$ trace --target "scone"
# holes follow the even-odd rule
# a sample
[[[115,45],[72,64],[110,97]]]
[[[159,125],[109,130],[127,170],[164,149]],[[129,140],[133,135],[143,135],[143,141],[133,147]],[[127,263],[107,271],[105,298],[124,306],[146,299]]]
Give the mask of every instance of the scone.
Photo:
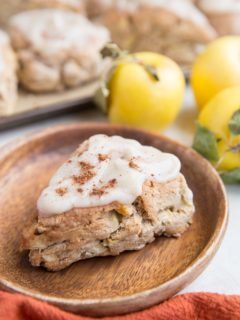
[[[37,204],[38,216],[35,222],[24,233],[22,248],[30,251],[29,258],[32,266],[42,266],[52,271],[60,270],[79,260],[100,256],[117,255],[126,250],[139,250],[160,235],[179,237],[191,224],[194,210],[192,193],[188,187],[185,178],[180,172],[180,162],[177,157],[171,154],[164,153],[152,147],[142,145],[136,141],[117,136],[95,135],[81,144],[72,156],[58,170],[51,180],[47,188],[42,191]]]
[[[204,15],[190,1],[184,0],[111,0],[99,0],[99,5],[96,7],[96,0],[89,0],[88,11],[92,5],[95,10],[94,14],[90,11],[91,15],[95,16],[95,20],[109,28],[113,41],[119,44],[122,48],[127,49],[133,52],[146,50],[158,52],[166,55],[182,65],[190,65],[193,61],[201,46],[207,43],[215,38],[217,34]]]
[[[103,14],[114,4],[113,0],[85,0],[84,2],[86,11],[88,16],[92,19],[102,15]]]
[[[19,79],[22,86],[30,91],[37,92],[48,92],[61,90],[78,86],[98,76],[104,65],[103,61],[99,52],[104,45],[109,41],[109,32],[104,26],[96,26],[89,21],[83,16],[77,13],[54,9],[43,9],[23,12],[12,17],[10,21],[9,29],[13,46],[17,54],[19,65]]]
[[[85,7],[84,0],[27,0],[29,3],[29,7],[36,9],[37,8],[56,8],[61,9],[68,10],[84,14],[85,12]]]
[[[197,0],[197,4],[201,10],[205,13],[211,23],[218,33],[220,35],[240,35],[240,0],[210,0],[212,1],[204,0]]]
[[[4,31],[0,30],[0,116],[8,114],[12,112],[14,108],[16,102],[17,96],[17,82],[16,71],[17,67],[16,58],[14,53],[10,45],[9,37]]]
[[[0,25],[4,27],[7,26],[9,18],[14,15],[18,13],[23,11],[44,8],[56,8],[73,11],[78,13],[85,14],[85,0],[3,0],[5,1],[1,1],[0,20]]]
[[[0,20],[0,26],[5,28],[7,24],[9,19],[12,15],[24,10],[25,10],[28,8],[29,2],[28,0],[4,0],[6,1],[1,1]]]

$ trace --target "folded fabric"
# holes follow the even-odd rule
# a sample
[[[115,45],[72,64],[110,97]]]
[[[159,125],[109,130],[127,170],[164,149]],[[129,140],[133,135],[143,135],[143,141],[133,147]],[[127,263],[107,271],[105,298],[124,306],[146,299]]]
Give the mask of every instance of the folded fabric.
[[[163,303],[148,309],[138,312],[123,316],[102,318],[100,320],[164,320],[189,320],[187,319],[208,320],[212,319],[215,320],[230,320],[240,319],[240,296],[235,295],[224,295],[209,293],[192,293],[177,296]],[[0,319],[7,320],[86,320],[93,319],[87,317],[79,316],[68,313],[48,304],[23,295],[0,292]]]

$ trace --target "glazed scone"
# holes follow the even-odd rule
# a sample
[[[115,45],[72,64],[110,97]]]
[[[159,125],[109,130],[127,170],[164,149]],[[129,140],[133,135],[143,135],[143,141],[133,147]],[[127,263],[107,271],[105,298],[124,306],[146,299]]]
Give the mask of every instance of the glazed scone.
[[[24,233],[22,248],[30,251],[29,258],[32,266],[42,266],[52,271],[60,270],[79,260],[100,256],[117,255],[126,250],[138,250],[154,240],[156,236],[161,235],[179,237],[191,224],[194,212],[193,197],[184,177],[180,172],[180,161],[174,155],[161,152],[153,147],[143,146],[135,140],[125,139],[118,136],[109,137],[104,135],[96,135],[85,141],[66,162],[57,171],[50,181],[48,187],[43,190],[37,202],[38,214],[37,220]]]
[[[0,30],[0,116],[9,114],[13,111],[17,98],[17,82],[16,71],[17,67],[16,58],[14,53],[10,45],[9,37],[4,31]]]
[[[240,0],[210,0],[212,1],[204,0],[197,0],[197,4],[201,10],[205,13],[213,27],[215,28],[219,35],[240,35]]]
[[[19,77],[20,83],[24,88],[34,92],[45,92],[56,91],[74,87],[98,77],[104,65],[103,61],[99,52],[106,43],[110,39],[108,30],[102,26],[96,26],[80,14],[57,9],[43,9],[23,12],[16,15],[11,18],[9,26],[9,31],[11,36],[12,44],[17,54],[19,65]]]
[[[113,41],[119,44],[122,48],[127,49],[133,52],[142,51],[155,51],[166,55],[182,65],[188,65],[192,63],[201,46],[207,43],[215,38],[217,34],[204,15],[190,1],[184,0],[111,0],[99,0],[99,5],[97,6],[95,0],[89,0],[88,12],[92,6],[96,11],[91,15],[95,16],[95,20],[109,28]]]

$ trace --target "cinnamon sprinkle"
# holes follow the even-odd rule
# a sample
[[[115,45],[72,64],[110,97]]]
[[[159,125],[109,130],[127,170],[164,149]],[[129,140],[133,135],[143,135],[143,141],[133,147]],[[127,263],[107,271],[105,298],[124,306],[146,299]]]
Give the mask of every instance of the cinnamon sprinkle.
[[[116,185],[117,181],[115,178],[111,180],[107,183],[108,188],[112,188]]]
[[[116,185],[117,181],[116,179],[112,179],[107,182],[108,183],[104,185],[100,188],[93,188],[90,194],[90,195],[97,196],[101,197],[102,195],[107,193],[108,191],[108,189],[110,189],[114,187]]]
[[[135,162],[134,164],[133,160],[130,160],[129,163],[129,167],[135,169],[139,169],[139,167]]]
[[[104,189],[100,188],[101,189],[93,188],[91,193],[90,194],[90,195],[102,197],[101,196],[106,193],[106,191]]]
[[[87,162],[83,161],[79,161],[79,165],[81,166],[81,169],[85,171],[86,170],[90,170],[94,168],[94,166]]]
[[[65,188],[58,188],[55,190],[58,195],[61,196],[62,196],[68,192],[68,190],[65,186]]]
[[[77,191],[77,192],[82,193],[83,191],[83,189],[82,188],[78,188]]]
[[[88,181],[97,174],[92,170],[94,167],[94,166],[87,162],[83,161],[79,161],[79,166],[80,164],[82,172],[79,176],[75,175],[71,178],[73,179],[75,183],[82,185],[86,183]]]
[[[93,177],[95,176],[95,172],[94,172],[90,170],[89,170],[78,176],[74,176],[72,177],[75,183],[82,185],[86,183],[88,181]]]
[[[110,158],[110,155],[108,154],[100,154],[99,152],[98,156],[98,160],[101,161],[105,161],[105,160]]]

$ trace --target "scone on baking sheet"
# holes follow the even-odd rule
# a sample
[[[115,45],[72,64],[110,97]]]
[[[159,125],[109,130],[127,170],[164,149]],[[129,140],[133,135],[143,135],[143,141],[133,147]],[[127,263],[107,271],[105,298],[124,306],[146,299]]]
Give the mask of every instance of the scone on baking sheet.
[[[10,114],[14,109],[15,104],[17,99],[17,82],[16,71],[17,67],[16,58],[14,53],[10,45],[9,37],[4,31],[0,30],[0,116]]]
[[[238,0],[197,0],[197,4],[201,10],[205,13],[213,27],[215,28],[219,35],[229,35],[233,34],[238,35],[240,34],[240,1]]]
[[[99,0],[99,6],[96,5],[97,0],[89,0],[88,11],[91,7],[91,2],[95,12],[95,20],[108,27],[111,32],[112,39],[123,48],[134,52],[147,50],[159,52],[168,56],[184,66],[192,63],[201,46],[216,38],[216,32],[210,24],[204,14],[197,9],[191,1],[185,0]]]
[[[104,26],[96,26],[80,14],[68,11],[56,9],[40,9],[23,12],[16,15],[10,19],[9,30],[13,46],[17,54],[19,65],[19,80],[21,85],[30,91],[37,92],[48,92],[61,90],[78,86],[99,76],[104,64],[99,52],[109,39],[109,32]]]
[[[180,160],[172,154],[164,153],[150,146],[143,146],[135,140],[125,139],[119,136],[96,135],[83,142],[75,152],[57,171],[50,181],[48,187],[42,191],[37,204],[38,216],[35,222],[24,233],[22,248],[30,251],[29,258],[32,266],[41,266],[53,271],[63,269],[76,261],[98,256],[117,255],[126,250],[139,250],[160,235],[179,237],[191,224],[194,210],[192,193],[188,187],[185,178],[180,172]]]

